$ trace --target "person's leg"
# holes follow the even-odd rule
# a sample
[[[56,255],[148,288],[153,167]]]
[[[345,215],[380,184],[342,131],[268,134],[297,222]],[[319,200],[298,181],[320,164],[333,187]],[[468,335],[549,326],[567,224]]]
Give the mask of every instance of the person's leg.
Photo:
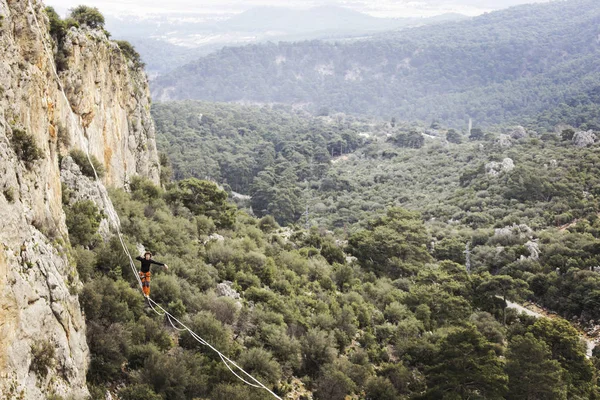
[[[147,272],[146,275],[145,285],[144,290],[145,295],[148,296],[150,295],[150,288],[151,272]]]
[[[146,275],[150,273],[145,273],[140,271],[139,273],[142,285],[142,290],[145,296],[149,296],[149,277],[150,276]]]

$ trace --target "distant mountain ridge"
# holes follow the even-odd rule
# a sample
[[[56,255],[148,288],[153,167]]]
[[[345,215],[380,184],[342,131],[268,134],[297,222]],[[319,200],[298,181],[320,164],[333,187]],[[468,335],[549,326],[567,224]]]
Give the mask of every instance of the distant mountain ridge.
[[[304,10],[300,10],[283,7],[256,7],[223,20],[211,20],[199,15],[164,15],[152,17],[108,17],[107,26],[116,38],[128,40],[135,44],[147,65],[148,72],[153,75],[169,72],[175,68],[226,46],[244,45],[252,43],[322,39],[341,39],[371,35],[387,31],[435,23],[448,20],[458,20],[468,18],[459,14],[445,14],[429,18],[378,18],[342,7],[322,6]]]
[[[483,125],[527,119],[557,107],[600,82],[599,62],[600,3],[590,0],[573,0],[516,7],[483,15],[467,21],[445,23],[378,35],[370,39],[338,43],[312,42],[268,44],[226,49],[193,62],[154,82],[153,93],[155,100],[194,99],[235,102],[308,104],[313,110],[350,112],[428,121],[438,120],[464,127],[470,116]]]
[[[390,30],[427,23],[433,18],[384,18],[376,17],[343,7],[335,6],[320,6],[304,10],[298,10],[282,7],[259,7],[251,9],[222,22],[220,26],[226,29],[248,31],[254,31],[259,27],[266,30],[278,30],[289,33],[296,32],[351,30],[356,31],[379,31]],[[439,17],[433,17],[437,20],[445,18],[467,18],[459,14],[444,15]]]

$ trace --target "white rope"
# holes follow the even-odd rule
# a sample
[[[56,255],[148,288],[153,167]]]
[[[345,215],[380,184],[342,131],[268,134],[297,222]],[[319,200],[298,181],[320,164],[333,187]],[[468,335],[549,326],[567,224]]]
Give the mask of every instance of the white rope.
[[[133,273],[136,278],[141,290],[143,287],[142,282],[132,257],[125,243],[120,230],[120,221],[118,216],[112,208],[110,200],[106,198],[105,194],[101,186],[101,182],[92,161],[89,151],[89,142],[84,139],[79,123],[76,118],[55,66],[53,56],[42,37],[42,43],[50,61],[50,65],[55,77],[61,93],[69,107],[69,115],[77,131],[81,146],[85,151],[89,163],[93,171],[98,189],[107,212],[112,220],[120,242],[124,252],[127,256]],[[249,386],[266,390],[277,399],[282,400],[281,398],[234,362],[194,332],[148,296],[145,297],[153,311],[159,315],[166,315],[169,321],[174,328],[171,318],[184,328],[180,331],[186,330],[197,341],[201,344],[206,346],[218,354],[222,361],[232,373],[235,376],[241,381]],[[28,4],[33,16],[36,25],[40,34],[43,32],[37,18],[36,12],[32,4],[31,0],[28,0]],[[229,364],[234,366],[255,383],[248,382],[234,371]],[[161,310],[162,314],[155,309],[157,308]]]
[[[232,374],[234,375],[241,381],[247,385],[257,388],[261,388],[261,386],[254,384],[251,383],[247,381],[241,377],[230,367],[228,363],[220,353],[219,355],[222,361],[227,367]]]
[[[148,303],[150,307],[157,315],[161,316],[166,315],[166,312],[162,312],[162,313],[156,310],[155,308],[150,301]],[[148,296],[145,297],[149,298]]]
[[[192,337],[200,343],[208,347],[219,355],[222,361],[233,374],[244,383],[253,387],[261,388],[267,391],[278,399],[283,400],[263,384],[226,356],[197,334],[167,311],[159,304],[149,297],[148,296],[148,301],[152,303],[189,332]],[[228,365],[231,364],[255,383],[255,384],[249,382],[240,376]]]
[[[174,325],[169,315],[167,315],[167,318],[169,322],[174,329],[178,331],[186,331],[186,329],[184,328],[179,328]]]

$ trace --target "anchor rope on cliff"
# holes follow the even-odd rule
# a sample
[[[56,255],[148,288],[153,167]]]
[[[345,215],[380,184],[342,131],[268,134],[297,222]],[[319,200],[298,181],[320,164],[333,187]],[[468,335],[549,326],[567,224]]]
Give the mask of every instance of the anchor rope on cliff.
[[[137,271],[134,261],[126,245],[120,229],[120,221],[118,216],[101,185],[102,185],[91,158],[89,150],[89,140],[86,140],[80,127],[80,124],[75,115],[56,69],[52,52],[48,48],[44,40],[42,38],[42,44],[49,59],[51,68],[61,93],[64,98],[69,109],[69,116],[78,134],[81,147],[85,150],[86,156],[94,174],[95,179],[105,210],[110,218],[124,252],[129,260],[130,267],[134,276],[136,277],[140,290],[142,290],[142,283]],[[242,382],[249,386],[265,390],[277,399],[282,400],[279,396],[242,368],[232,360],[226,356],[165,309],[151,298],[149,296],[145,296],[151,309],[157,314],[165,316],[173,328],[179,331],[187,331],[196,341],[214,351],[232,374]],[[43,31],[39,22],[31,0],[27,1],[38,30],[41,36]],[[175,326],[174,320],[180,327]]]

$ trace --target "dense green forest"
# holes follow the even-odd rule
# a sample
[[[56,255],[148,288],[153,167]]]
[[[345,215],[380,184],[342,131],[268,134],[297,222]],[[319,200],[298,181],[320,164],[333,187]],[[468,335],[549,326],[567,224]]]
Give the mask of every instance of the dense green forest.
[[[577,124],[577,115],[598,116],[597,89],[600,85],[600,77],[598,73],[600,4],[594,0],[572,0],[516,7],[483,15],[468,21],[454,22],[405,30],[380,37],[356,41],[333,43],[315,41],[258,45],[227,48],[202,58],[156,80],[152,85],[154,100],[189,99],[234,102],[283,103],[307,106],[310,110],[323,113],[340,111],[350,113],[430,122],[438,120],[454,127],[466,127],[469,118],[484,126],[505,122],[542,123],[549,127],[561,121],[567,110]]]
[[[354,399],[525,398],[587,399],[596,397],[597,358],[587,359],[577,331],[564,320],[535,319],[513,313],[497,295],[518,299],[532,295],[525,281],[483,271],[468,275],[465,267],[450,260],[453,252],[428,249],[433,232],[416,212],[393,207],[348,237],[348,244],[342,249],[332,234],[319,229],[293,230],[280,228],[271,216],[255,219],[227,203],[225,193],[211,183],[191,178],[159,188],[144,180],[133,180],[130,193],[111,191],[131,253],[135,254],[135,243],[143,243],[171,267],[168,273],[156,269],[152,283],[152,296],[191,326],[195,331],[283,396],[301,399]],[[81,299],[86,315],[88,341],[92,356],[88,378],[93,398],[104,399],[104,387],[115,387],[121,399],[266,399],[265,393],[241,384],[209,350],[174,329],[144,305],[143,296],[133,288],[134,281],[117,238],[105,242],[94,236],[99,212],[87,201],[67,215],[76,266],[84,283]],[[216,286],[228,280],[241,299],[217,295]],[[549,289],[556,290],[560,283],[548,283]],[[86,214],[90,224],[80,223]],[[347,259],[344,250],[356,258]]]
[[[155,270],[151,295],[201,335],[283,396],[301,399],[485,399],[590,399],[598,397],[597,377],[600,361],[595,355],[589,358],[575,326],[587,327],[600,318],[600,275],[595,269],[600,263],[600,228],[598,196],[600,160],[594,132],[563,127],[558,132],[520,127],[472,129],[469,135],[434,123],[427,127],[400,122],[352,117],[340,114],[315,117],[286,106],[263,107],[187,102],[153,106],[163,167],[162,188],[140,179],[131,181],[131,192],[111,191],[132,254],[140,242],[171,266],[169,272]],[[104,242],[92,234],[100,218],[92,204],[77,204],[67,216],[75,263],[84,282],[82,302],[86,314],[92,362],[88,377],[94,398],[102,398],[104,387],[115,387],[122,399],[265,399],[267,394],[241,384],[213,354],[145,308],[117,239]],[[505,300],[537,302],[565,318],[535,320],[508,308]],[[239,197],[237,190],[252,197],[239,208],[229,200]],[[224,283],[240,296],[223,295],[216,287]],[[308,228],[301,213],[308,206]],[[218,184],[197,178],[212,177]]]
[[[296,113],[290,107],[260,108],[191,102],[154,105],[152,112],[157,128],[160,147],[173,164],[175,180],[193,177],[213,180],[235,191],[244,194],[252,193],[252,206],[258,216],[271,214],[281,223],[295,222],[304,210],[306,204],[303,200],[300,186],[303,182],[321,180],[329,170],[331,158],[354,151],[365,142],[360,133],[370,128],[367,122],[352,118],[329,119],[315,118],[305,113]]]
[[[382,215],[391,207],[402,207],[420,212],[431,235],[427,248],[433,255],[465,265],[465,246],[470,246],[472,268],[477,271],[509,275],[535,285],[534,300],[570,318],[577,318],[584,324],[600,317],[595,307],[594,293],[600,286],[600,275],[589,270],[600,264],[599,254],[596,249],[600,244],[598,191],[600,160],[593,133],[566,129],[558,133],[540,128],[533,130],[516,127],[494,130],[473,129],[470,136],[435,124],[429,128],[396,122],[362,120],[342,115],[314,117],[289,109],[185,102],[155,105],[160,147],[174,156],[175,171],[186,171],[188,164],[173,151],[175,142],[192,161],[204,154],[216,154],[207,144],[219,146],[216,160],[234,160],[238,154],[246,154],[253,166],[265,158],[261,153],[252,150],[254,143],[245,130],[236,139],[218,140],[226,132],[236,131],[231,127],[252,126],[266,138],[273,129],[272,125],[261,125],[261,118],[272,113],[268,121],[279,120],[278,132],[301,132],[302,120],[325,131],[344,126],[360,138],[354,152],[342,155],[338,153],[313,167],[314,174],[297,175],[307,167],[306,157],[289,157],[278,155],[273,167],[254,171],[244,194],[251,194],[250,205],[257,215],[270,214],[282,223],[295,223],[332,231],[342,239],[369,226],[369,220]],[[213,125],[212,132],[187,126],[184,134],[163,133],[163,126],[174,127],[173,123],[163,119],[186,120],[186,114],[209,111],[220,116],[221,126]],[[225,171],[229,161],[220,161],[213,171]]]
[[[111,191],[132,254],[140,242],[171,266],[168,273],[156,269],[152,284],[152,296],[214,345],[283,396],[300,399],[361,399],[517,398],[596,399],[599,358],[588,359],[578,331],[567,320],[584,327],[599,317],[600,274],[589,269],[600,264],[597,192],[600,161],[592,133],[565,129],[558,133],[512,127],[498,132],[474,128],[469,136],[435,124],[427,129],[414,125],[363,119],[341,115],[313,117],[286,107],[254,107],[186,102],[154,106],[160,146],[173,160],[173,166],[163,154],[163,189],[139,178],[131,181],[131,192]],[[122,399],[265,399],[265,392],[242,385],[213,354],[145,307],[116,237],[106,244],[92,234],[99,218],[92,204],[76,204],[67,216],[79,276],[84,280],[82,303],[86,314],[92,362],[88,377],[94,398],[103,398],[104,387],[116,387]],[[248,180],[236,184],[260,197],[263,191],[288,199],[307,192],[310,229],[290,225],[282,228],[270,214],[259,219],[236,207],[216,184],[193,177],[208,173],[223,180],[232,178],[226,164],[241,154],[248,160]],[[506,307],[504,299],[536,301],[566,318],[535,320]],[[288,171],[301,171],[316,150],[324,154],[321,167],[286,182],[277,165],[286,163]],[[212,166],[198,173],[188,166],[203,154],[211,154]],[[344,132],[354,145],[350,154],[335,153]],[[223,281],[240,296],[229,297],[216,289]],[[263,146],[271,149],[270,163],[261,164]],[[267,185],[261,183],[270,169],[275,179]],[[470,270],[466,269],[465,244],[469,243]],[[81,222],[81,214],[88,215],[89,224]],[[286,208],[269,210],[275,216]],[[171,169],[179,179],[169,180]]]

